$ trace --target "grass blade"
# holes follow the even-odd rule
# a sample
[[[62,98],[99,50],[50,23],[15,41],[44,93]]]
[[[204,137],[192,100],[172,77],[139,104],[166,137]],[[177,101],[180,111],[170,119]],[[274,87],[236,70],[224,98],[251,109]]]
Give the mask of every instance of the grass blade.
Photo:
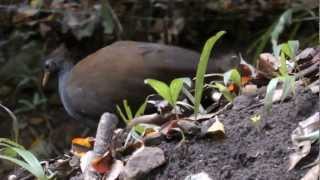
[[[280,78],[275,78],[271,80],[270,81],[267,87],[267,89],[266,96],[264,101],[264,105],[267,111],[269,111],[271,107],[273,102],[272,102],[275,89],[276,89],[279,79]]]
[[[204,80],[204,76],[206,72],[209,59],[211,51],[214,45],[218,39],[226,33],[225,31],[220,31],[214,36],[207,40],[207,41],[202,51],[198,65],[196,74],[195,93],[195,103],[194,112],[196,117],[199,111],[199,109],[200,103],[203,91]]]

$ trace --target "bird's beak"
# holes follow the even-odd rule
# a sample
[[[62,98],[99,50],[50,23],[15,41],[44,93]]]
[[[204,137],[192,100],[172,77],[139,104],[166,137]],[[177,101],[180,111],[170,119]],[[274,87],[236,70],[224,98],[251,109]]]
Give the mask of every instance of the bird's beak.
[[[50,72],[48,71],[44,71],[43,77],[42,78],[42,82],[41,83],[42,87],[45,87],[48,81],[50,74]]]

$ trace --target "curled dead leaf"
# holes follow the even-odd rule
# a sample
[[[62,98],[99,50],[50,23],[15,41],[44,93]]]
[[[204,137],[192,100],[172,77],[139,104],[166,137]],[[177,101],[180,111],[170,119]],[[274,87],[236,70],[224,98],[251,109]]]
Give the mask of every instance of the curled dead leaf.
[[[320,164],[318,164],[316,165],[309,170],[301,180],[319,180],[320,176]]]
[[[106,153],[102,156],[95,157],[91,162],[92,168],[97,172],[103,174],[101,173],[106,173],[110,171],[112,167],[113,162],[113,158],[109,150],[107,153]]]
[[[206,134],[209,135],[219,138],[219,139],[225,137],[225,131],[223,123],[220,122],[217,116],[215,118],[215,122],[209,127]]]
[[[289,160],[289,166],[288,171],[292,170],[298,163],[302,159],[310,153],[311,147],[311,143],[312,145],[311,141],[304,141],[300,143],[299,144],[299,149],[297,149],[297,151],[291,154],[290,153]]]

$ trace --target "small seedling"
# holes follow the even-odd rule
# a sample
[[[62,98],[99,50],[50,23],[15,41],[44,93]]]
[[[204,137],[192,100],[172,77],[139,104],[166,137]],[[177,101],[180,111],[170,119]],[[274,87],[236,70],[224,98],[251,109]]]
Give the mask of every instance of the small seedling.
[[[255,128],[259,131],[261,129],[259,127],[261,123],[261,115],[260,114],[256,114],[254,115],[250,118],[251,122]]]
[[[295,77],[288,74],[288,69],[287,64],[289,60],[286,58],[290,58],[292,59],[294,58],[296,53],[299,46],[299,45],[298,41],[289,41],[286,43],[284,43],[276,47],[274,54],[276,55],[280,54],[280,65],[279,70],[280,74],[276,77],[270,80],[269,84],[268,82],[267,90],[264,102],[265,102],[265,108],[268,112],[271,109],[272,105],[272,101],[275,89],[276,89],[279,82],[283,82],[283,93],[281,97],[281,102],[285,101],[284,100],[289,94],[291,91],[294,95],[295,85]]]

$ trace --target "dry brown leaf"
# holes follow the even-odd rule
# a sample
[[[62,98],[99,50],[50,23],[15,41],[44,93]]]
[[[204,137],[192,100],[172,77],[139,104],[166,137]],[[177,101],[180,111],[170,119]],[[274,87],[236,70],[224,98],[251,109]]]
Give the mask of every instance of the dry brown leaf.
[[[94,138],[90,137],[86,137],[88,138],[74,138],[72,141],[72,145],[71,152],[75,155],[79,157],[80,157],[84,156],[86,152],[87,152],[93,148],[94,140]]]
[[[288,171],[292,170],[298,163],[298,162],[310,153],[311,147],[312,142],[310,141],[304,141],[299,143],[299,149],[295,152],[291,154],[290,153],[289,160],[289,166]]]
[[[208,128],[207,133],[209,135],[211,135],[216,136],[220,138],[220,137],[224,137],[225,135],[225,131],[223,123],[220,122],[217,116],[215,118],[215,122]]]
[[[106,173],[110,171],[112,167],[113,161],[113,157],[112,157],[110,152],[108,150],[108,152],[103,155],[104,156],[98,157],[97,157],[91,161],[91,164],[94,170],[99,173]]]
[[[301,180],[319,180],[320,176],[320,164],[316,164],[318,165],[312,167],[305,175]]]

